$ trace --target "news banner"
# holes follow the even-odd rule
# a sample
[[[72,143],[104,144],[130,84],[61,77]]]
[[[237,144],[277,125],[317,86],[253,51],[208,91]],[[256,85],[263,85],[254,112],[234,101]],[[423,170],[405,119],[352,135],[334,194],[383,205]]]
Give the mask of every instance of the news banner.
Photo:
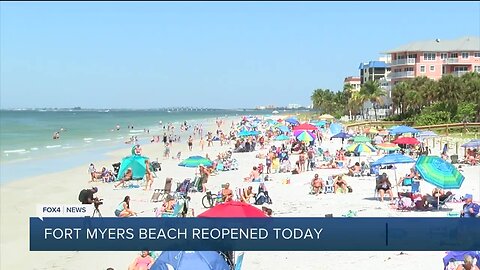
[[[140,217],[130,218],[108,218],[88,217],[93,209],[90,204],[80,206],[52,206],[56,209],[38,208],[38,217],[30,217],[30,251],[136,251],[145,249],[162,251],[171,250],[189,250],[193,251],[210,250],[275,251],[446,251],[480,250],[480,219],[476,218],[365,218],[361,217],[321,218],[144,218]]]

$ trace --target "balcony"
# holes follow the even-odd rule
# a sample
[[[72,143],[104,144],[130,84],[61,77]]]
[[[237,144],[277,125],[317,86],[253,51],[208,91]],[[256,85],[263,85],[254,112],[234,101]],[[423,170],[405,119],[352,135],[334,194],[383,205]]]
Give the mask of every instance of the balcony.
[[[390,78],[392,79],[409,78],[414,78],[415,76],[415,75],[414,71],[406,71],[402,72],[394,72],[390,73]]]
[[[403,59],[393,60],[390,65],[392,66],[405,65],[415,65],[416,61],[416,59],[414,58],[405,58],[407,59]]]
[[[454,71],[451,73],[453,76],[460,77],[469,72],[470,71]]]
[[[459,62],[459,59],[457,58],[445,58],[447,59],[443,59],[443,63],[446,64],[455,64]]]

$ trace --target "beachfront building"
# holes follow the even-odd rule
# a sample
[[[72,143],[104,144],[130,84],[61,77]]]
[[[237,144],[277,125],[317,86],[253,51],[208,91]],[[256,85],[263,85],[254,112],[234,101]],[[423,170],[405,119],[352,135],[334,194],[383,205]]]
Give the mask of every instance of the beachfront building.
[[[410,43],[388,51],[383,53],[389,54],[392,60],[390,64],[392,70],[390,76],[393,85],[403,80],[411,79],[416,77],[423,76],[436,80],[440,79],[443,75],[450,74],[457,76],[461,76],[468,72],[480,72],[480,37],[465,37],[453,40],[442,40],[438,39],[434,40],[421,41]]]
[[[360,80],[361,84],[363,84],[368,81],[377,81],[383,78],[387,78],[391,71],[391,68],[389,64],[385,61],[369,61],[371,62],[361,63],[359,67],[360,73]]]
[[[349,76],[344,79],[344,85],[352,85],[352,90],[357,92],[360,91],[361,85],[361,78],[358,76]]]

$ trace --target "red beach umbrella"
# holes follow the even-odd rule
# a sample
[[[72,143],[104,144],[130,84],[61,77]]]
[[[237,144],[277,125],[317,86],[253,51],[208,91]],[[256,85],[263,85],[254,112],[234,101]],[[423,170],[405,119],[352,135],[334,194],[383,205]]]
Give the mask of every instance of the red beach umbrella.
[[[264,217],[262,218],[268,217],[261,210],[249,204],[243,202],[235,201],[231,201],[221,204],[217,205],[197,216],[199,217],[214,218],[253,218]]]
[[[414,145],[420,144],[420,143],[416,138],[410,137],[402,137],[393,141],[393,143],[397,144]]]
[[[319,129],[315,126],[307,123],[304,123],[295,127],[294,128],[293,130],[296,131],[300,130],[301,131],[312,131],[317,130]]]

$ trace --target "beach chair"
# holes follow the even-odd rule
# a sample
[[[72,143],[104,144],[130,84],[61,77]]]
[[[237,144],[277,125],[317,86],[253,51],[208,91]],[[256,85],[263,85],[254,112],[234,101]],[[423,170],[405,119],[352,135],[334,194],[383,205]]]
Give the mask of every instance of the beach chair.
[[[160,201],[161,199],[158,198],[162,195],[162,193],[160,189],[155,189],[153,194],[152,195],[150,202],[155,202],[155,203]]]
[[[327,180],[325,181],[324,194],[330,193],[334,193],[334,180],[332,176],[329,176]]]
[[[419,193],[420,191],[420,181],[412,181],[411,184],[411,193],[414,194]]]
[[[181,211],[183,208],[184,204],[183,200],[180,200],[175,204],[174,209],[172,213],[165,212],[161,214],[161,217],[178,217],[180,215]]]
[[[452,201],[454,197],[454,194],[451,194],[443,200],[439,200],[437,206],[436,204],[437,210],[445,208],[448,208],[447,203]],[[435,205],[434,206],[435,208]]]
[[[157,202],[163,200],[166,195],[170,193],[171,193],[172,184],[173,178],[166,178],[164,189],[155,189],[154,193],[152,196],[152,202]],[[154,195],[157,196],[155,199],[156,201],[153,200],[154,199]],[[155,193],[155,192],[159,192],[158,196]],[[161,199],[160,197],[161,195]]]
[[[233,269],[237,270],[241,270],[242,265],[244,256],[244,252],[241,252],[237,257],[235,264],[235,268]]]

